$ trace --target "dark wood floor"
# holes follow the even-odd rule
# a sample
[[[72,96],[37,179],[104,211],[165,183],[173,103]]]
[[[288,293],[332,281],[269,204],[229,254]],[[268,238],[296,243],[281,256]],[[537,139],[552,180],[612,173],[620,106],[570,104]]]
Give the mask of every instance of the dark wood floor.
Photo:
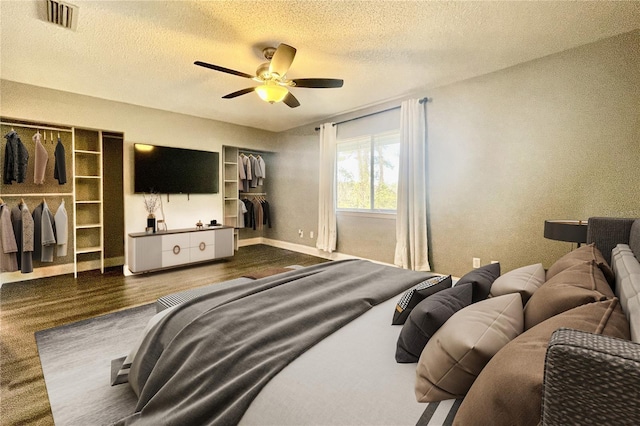
[[[263,245],[241,247],[232,259],[161,272],[127,277],[123,276],[121,268],[101,274],[95,271],[81,273],[76,280],[71,274],[3,285],[0,292],[0,425],[54,425],[34,336],[37,331],[152,302],[161,296],[183,290],[239,277],[247,273],[274,267],[282,267],[295,264],[307,266],[327,261],[324,259]]]

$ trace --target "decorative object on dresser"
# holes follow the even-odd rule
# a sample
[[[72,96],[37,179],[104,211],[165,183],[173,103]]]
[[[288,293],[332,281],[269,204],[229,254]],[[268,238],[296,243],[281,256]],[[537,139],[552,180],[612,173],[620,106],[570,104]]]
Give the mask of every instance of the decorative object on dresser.
[[[145,208],[148,214],[147,219],[146,233],[156,233],[156,223],[155,212],[160,204],[160,198],[158,194],[154,193],[149,194],[143,193]]]

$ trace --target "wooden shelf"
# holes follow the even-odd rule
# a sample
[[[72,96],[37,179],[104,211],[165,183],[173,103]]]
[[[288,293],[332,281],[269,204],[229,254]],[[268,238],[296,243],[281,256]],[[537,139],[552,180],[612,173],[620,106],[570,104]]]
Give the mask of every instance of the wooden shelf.
[[[76,228],[77,229],[88,229],[101,228],[102,226],[103,225],[99,223],[96,223],[92,224],[77,225]]]
[[[97,246],[94,247],[78,248],[77,247],[76,254],[83,254],[101,252],[103,247]]]

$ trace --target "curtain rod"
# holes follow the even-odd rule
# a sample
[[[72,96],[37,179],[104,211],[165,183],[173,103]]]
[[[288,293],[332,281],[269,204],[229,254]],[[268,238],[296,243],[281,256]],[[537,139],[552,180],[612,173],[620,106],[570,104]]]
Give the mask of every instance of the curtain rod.
[[[397,109],[398,109],[402,106],[396,106],[394,107],[393,107],[378,111],[367,114],[349,119],[344,120],[339,122],[333,123],[333,126],[364,118],[382,113],[390,111]],[[432,100],[431,99],[427,97],[425,97],[421,99],[420,98],[419,103],[423,104],[428,102]],[[315,127],[315,131],[319,131],[321,127]]]

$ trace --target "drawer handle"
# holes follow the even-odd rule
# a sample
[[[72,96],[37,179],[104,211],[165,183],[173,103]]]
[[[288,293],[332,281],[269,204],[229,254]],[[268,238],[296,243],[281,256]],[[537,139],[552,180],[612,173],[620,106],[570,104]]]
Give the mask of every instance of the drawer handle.
[[[206,247],[206,246],[205,242],[201,242],[199,245],[199,247],[200,251],[204,251]]]
[[[177,255],[180,253],[181,249],[179,245],[175,245],[173,248],[173,252],[176,256]]]

